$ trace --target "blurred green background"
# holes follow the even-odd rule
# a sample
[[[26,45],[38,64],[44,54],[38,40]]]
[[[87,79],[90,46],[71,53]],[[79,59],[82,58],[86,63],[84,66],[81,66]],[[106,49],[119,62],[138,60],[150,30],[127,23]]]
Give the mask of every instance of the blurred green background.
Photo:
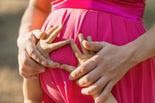
[[[23,98],[22,95],[22,90],[21,92],[22,85],[21,81],[22,81],[21,77],[18,74],[17,52],[16,40],[18,35],[18,31],[20,23],[21,18],[26,7],[28,3],[28,0],[0,0],[0,103],[22,103]],[[145,21],[146,27],[150,28],[155,22],[155,0],[146,0],[147,2],[147,4],[145,14]]]

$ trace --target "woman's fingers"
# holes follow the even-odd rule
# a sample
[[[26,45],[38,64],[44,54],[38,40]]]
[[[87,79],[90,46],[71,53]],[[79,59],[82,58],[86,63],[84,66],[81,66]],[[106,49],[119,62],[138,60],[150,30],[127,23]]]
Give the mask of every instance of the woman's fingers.
[[[83,47],[82,42],[85,40],[83,34],[81,32],[78,36],[80,43],[81,48],[84,55],[86,54],[86,55],[90,53]]]
[[[81,59],[83,54],[81,52],[73,40],[71,40],[71,47],[75,55],[78,59]]]
[[[108,97],[109,96],[113,86],[114,85],[113,82],[110,81],[107,85],[103,90],[101,94],[95,98],[95,103],[101,103],[105,102],[105,101]]]
[[[76,80],[82,77],[86,74],[87,74],[91,71],[93,71],[91,70],[95,68],[97,63],[96,62],[98,61],[95,61],[96,57],[95,55],[94,57],[93,57],[85,62],[85,63],[82,64],[78,67],[71,73],[69,77],[71,81],[72,80]],[[96,78],[96,77],[95,76],[95,78]],[[86,81],[87,81],[87,80],[86,79]]]
[[[44,72],[45,70],[45,68],[40,64],[36,62],[31,58],[30,57],[26,52],[25,49],[23,52],[19,52],[18,58],[19,62],[19,69],[20,75],[26,78],[31,77],[40,73]]]
[[[118,103],[114,96],[113,96],[111,92],[110,94],[105,101],[105,103]]]
[[[106,77],[101,77],[100,79],[95,82],[95,83],[90,86],[86,88],[82,89],[82,93],[86,95],[95,95],[99,93],[104,87],[105,85],[108,81],[106,81]]]
[[[75,67],[70,65],[64,64],[63,64],[59,67],[62,69],[70,73],[77,67]]]
[[[48,63],[45,57],[40,54],[40,53],[35,46],[36,45],[32,43],[28,43],[30,44],[27,44],[26,50],[31,58],[32,58],[37,62],[46,67],[48,64]]]
[[[70,43],[71,40],[70,39],[66,40],[54,43],[50,44],[49,43],[46,50],[48,50],[50,52],[57,49],[62,47]]]
[[[91,85],[93,85],[95,81],[96,81],[101,78],[100,77],[101,75],[99,75],[100,74],[100,71],[97,70],[97,69],[95,69],[89,72],[89,73],[88,73],[89,75],[86,74],[85,76],[82,77],[79,80],[77,80],[77,83],[80,87],[87,87],[90,86],[89,88],[83,88],[82,91],[86,91],[86,92],[82,92],[83,94],[85,94],[85,95],[91,95],[92,92],[90,90],[91,89],[90,87],[91,87]],[[95,78],[94,78],[95,77]],[[89,88],[90,88],[90,89]],[[87,94],[88,93],[88,94]]]
[[[53,29],[51,28],[50,32],[47,34],[51,33],[50,34],[46,41],[48,43],[52,43],[60,32],[62,28],[62,25],[58,26],[57,25],[56,30],[54,27]]]

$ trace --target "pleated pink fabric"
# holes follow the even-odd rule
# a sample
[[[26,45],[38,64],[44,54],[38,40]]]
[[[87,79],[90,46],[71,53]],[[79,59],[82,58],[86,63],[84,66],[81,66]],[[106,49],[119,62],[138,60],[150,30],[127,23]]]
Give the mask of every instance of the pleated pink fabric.
[[[143,15],[145,4],[144,0],[57,0],[52,2],[53,8],[51,13],[44,24],[42,30],[46,31],[48,29],[53,26],[63,24],[63,29],[56,39],[55,42],[72,38],[77,44],[80,48],[78,39],[77,38],[79,33],[83,33],[86,38],[89,34],[93,39],[95,41],[105,41],[117,45],[123,45],[128,43],[134,40],[140,36],[144,34],[145,30],[143,23]],[[145,61],[137,65],[130,70],[115,86],[112,91],[113,94],[119,103],[155,103],[155,58],[150,59]],[[85,96],[80,93],[81,88],[77,86],[74,82],[68,79],[69,73],[58,68],[53,69],[48,69],[40,75],[40,79],[42,87],[44,92],[43,103],[94,103],[93,97],[89,96]],[[50,54],[51,59],[58,62],[72,65],[77,66],[78,63],[69,45],[61,48],[55,51]]]

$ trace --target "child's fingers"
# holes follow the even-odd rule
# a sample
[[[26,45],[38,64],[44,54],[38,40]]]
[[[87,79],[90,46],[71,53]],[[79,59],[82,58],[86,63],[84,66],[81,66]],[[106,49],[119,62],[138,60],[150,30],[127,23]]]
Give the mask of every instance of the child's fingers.
[[[74,53],[78,60],[82,58],[83,56],[83,55],[73,40],[71,40],[71,47]]]
[[[50,52],[57,49],[62,47],[70,43],[71,40],[69,39],[67,40],[66,40],[58,42],[52,44],[48,44],[48,45],[46,49],[49,53]]]
[[[46,31],[47,37],[49,37],[51,33],[52,33],[59,27],[57,26],[53,26]]]
[[[60,26],[59,26],[52,32],[51,33],[47,39],[46,42],[48,43],[52,43],[60,32],[62,28],[61,24]]]
[[[91,36],[87,36],[87,40],[88,42],[92,42],[92,40]],[[95,53],[93,51],[89,51],[89,53],[93,55]]]
[[[70,73],[75,69],[75,67],[70,65],[64,64],[63,64],[59,67],[62,69]]]
[[[44,37],[45,39],[46,33],[38,29],[37,30],[33,30],[32,33],[37,39],[42,39],[43,41]]]
[[[84,47],[85,48],[90,51],[98,52],[98,51],[107,45],[109,44],[105,42],[89,42],[85,40],[82,42],[82,43]]]
[[[92,42],[92,40],[91,36],[87,36],[87,38],[88,42]]]
[[[55,62],[51,60],[50,59],[49,57],[48,59],[47,59],[49,63],[48,62],[48,67],[52,69],[55,68],[59,68],[60,67],[60,63]]]
[[[89,54],[89,52],[83,47],[82,42],[84,41],[84,37],[82,33],[80,33],[78,37],[79,37],[80,44],[82,51],[84,54],[85,56],[85,54]]]

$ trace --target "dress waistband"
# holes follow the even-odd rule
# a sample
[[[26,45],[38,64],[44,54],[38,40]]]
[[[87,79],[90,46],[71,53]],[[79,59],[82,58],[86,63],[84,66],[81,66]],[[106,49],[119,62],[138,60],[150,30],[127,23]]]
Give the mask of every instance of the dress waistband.
[[[127,4],[121,3],[116,3],[105,1],[100,2],[92,0],[65,0],[63,1],[59,0],[62,2],[52,3],[51,2],[52,6],[52,10],[56,10],[62,8],[73,8],[84,9],[100,11],[110,13],[121,16],[131,19],[136,20],[142,20],[143,17],[145,4],[139,3],[134,3],[136,4],[132,3],[133,4],[129,3],[125,3]]]

